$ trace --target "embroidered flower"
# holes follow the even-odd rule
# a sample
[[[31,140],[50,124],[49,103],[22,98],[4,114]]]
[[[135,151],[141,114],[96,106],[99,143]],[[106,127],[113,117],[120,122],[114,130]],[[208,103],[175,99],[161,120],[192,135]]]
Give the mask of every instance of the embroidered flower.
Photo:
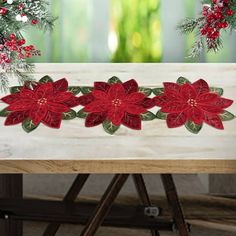
[[[140,92],[137,82],[134,80],[130,80],[122,84],[119,80],[115,83],[95,82],[94,87],[92,92],[84,95],[79,98],[80,104],[84,106],[83,112],[87,113],[85,124],[86,127],[91,127],[96,126],[105,122],[111,122],[111,125],[117,127],[121,125],[121,124],[132,129],[139,130],[141,129],[142,114],[146,113],[148,108],[152,108],[154,104],[153,100],[147,97],[144,92]]]
[[[211,91],[206,81],[200,79],[192,84],[186,79],[183,84],[177,83],[164,83],[164,92],[154,98],[156,105],[161,107],[159,114],[164,112],[167,116],[166,118],[168,127],[173,128],[181,126],[185,124],[187,128],[191,131],[195,133],[199,132],[203,123],[203,122],[215,128],[220,129],[224,129],[222,114],[226,113],[225,108],[226,108],[232,105],[233,101],[222,97],[218,93]],[[182,79],[184,78],[180,78],[179,81]]]
[[[30,120],[32,125],[36,127],[42,122],[45,125],[52,128],[60,128],[61,123],[64,113],[71,112],[71,108],[77,106],[79,103],[77,98],[70,92],[68,92],[68,83],[66,79],[62,79],[55,82],[49,81],[50,82],[40,83],[40,82],[33,85],[33,88],[26,84],[20,88],[18,92],[12,94],[2,98],[1,100],[9,105],[5,110],[9,112],[9,113],[5,122],[6,126],[19,124],[26,120]]]

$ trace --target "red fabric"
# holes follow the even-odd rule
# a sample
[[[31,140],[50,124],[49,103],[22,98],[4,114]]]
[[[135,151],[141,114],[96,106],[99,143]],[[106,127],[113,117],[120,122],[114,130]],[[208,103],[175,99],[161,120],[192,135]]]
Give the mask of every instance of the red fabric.
[[[19,93],[12,94],[0,99],[4,102],[8,104],[7,110],[11,111],[5,122],[5,125],[14,125],[22,122],[28,118],[32,120],[35,125],[37,125],[41,122],[46,125],[52,128],[60,128],[62,117],[62,113],[67,112],[73,107],[80,105],[78,99],[71,92],[67,92],[68,88],[68,83],[66,79],[62,79],[55,82],[48,82],[44,84],[37,83],[32,89],[25,85]]]
[[[148,111],[146,110],[155,106],[155,102],[151,99],[146,97],[144,93],[138,91],[139,88],[137,82],[134,80],[130,80],[124,83],[120,83],[110,84],[102,82],[95,82],[93,92],[82,96],[79,98],[80,104],[84,106],[84,111],[90,114],[86,117],[85,127],[92,127],[98,125],[102,123],[107,119],[111,121],[113,125],[118,126],[122,124],[132,129],[141,130],[141,114],[142,114]]]
[[[208,85],[206,81],[201,79],[192,84],[188,84],[180,85],[176,83],[164,83],[164,93],[154,98],[156,105],[161,107],[161,112],[168,113],[167,118],[167,124],[169,128],[173,128],[178,127],[184,125],[188,121],[192,121],[196,124],[199,125],[204,122],[218,129],[222,129],[224,128],[221,120],[219,116],[224,110],[226,108],[232,105],[233,101],[225,98],[220,97],[218,94],[211,92]]]

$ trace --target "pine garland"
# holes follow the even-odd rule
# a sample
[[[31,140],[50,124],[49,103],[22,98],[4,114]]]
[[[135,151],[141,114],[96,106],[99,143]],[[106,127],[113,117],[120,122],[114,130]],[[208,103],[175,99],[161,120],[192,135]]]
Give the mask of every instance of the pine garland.
[[[189,57],[199,57],[202,51],[206,48],[207,52],[214,51],[215,53],[219,51],[223,46],[223,40],[220,33],[223,30],[231,31],[236,29],[236,0],[202,0],[203,7],[201,16],[194,18],[188,18],[182,21],[176,28],[183,34],[188,34],[194,32],[195,34],[196,40],[192,48],[189,53]]]
[[[41,55],[40,51],[36,50],[33,45],[25,46],[25,41],[21,33],[21,31],[26,29],[30,26],[34,27],[38,27],[39,30],[52,30],[55,22],[56,18],[52,17],[49,12],[49,4],[48,0],[1,0],[0,3],[0,90],[5,91],[8,89],[9,81],[12,76],[16,76],[19,80],[20,85],[26,81],[26,80],[33,79],[26,75],[33,72],[34,65],[27,62],[27,58],[32,56]]]

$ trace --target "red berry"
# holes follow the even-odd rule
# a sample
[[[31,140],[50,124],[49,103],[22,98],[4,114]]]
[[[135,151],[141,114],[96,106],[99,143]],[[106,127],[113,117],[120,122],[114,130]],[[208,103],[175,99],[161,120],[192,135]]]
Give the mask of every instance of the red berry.
[[[26,55],[27,58],[30,58],[31,57],[31,53],[27,52]]]
[[[204,27],[202,30],[201,28],[201,33],[202,35],[206,35],[207,33],[207,31]]]
[[[0,14],[2,15],[6,15],[7,11],[7,9],[5,8],[0,8]]]
[[[221,19],[223,16],[221,12],[216,12],[215,15],[216,19]]]
[[[229,26],[228,22],[224,22],[223,24],[223,28],[227,28]]]
[[[10,63],[11,61],[11,59],[10,58],[6,58],[5,61],[6,63]]]
[[[224,0],[224,3],[228,4],[229,2],[229,0]]]
[[[24,57],[24,56],[21,52],[19,55],[20,60],[21,59],[25,58]]]
[[[10,34],[10,39],[15,39],[16,35],[15,37],[15,34]]]
[[[22,46],[23,45],[26,43],[25,39],[22,39],[18,41],[18,45]]]
[[[228,17],[229,16],[232,16],[234,13],[235,12],[231,9],[230,8],[227,12]]]
[[[210,34],[212,34],[214,30],[212,27],[208,27],[207,29],[207,33]]]
[[[38,20],[34,19],[31,21],[33,25],[34,25],[38,24]]]
[[[11,52],[12,51],[16,51],[17,49],[18,48],[14,45],[10,47]]]

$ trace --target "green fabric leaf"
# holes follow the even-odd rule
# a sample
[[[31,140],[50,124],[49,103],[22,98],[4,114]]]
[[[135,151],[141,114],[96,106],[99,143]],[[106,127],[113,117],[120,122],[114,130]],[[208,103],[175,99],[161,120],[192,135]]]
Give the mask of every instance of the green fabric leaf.
[[[195,124],[193,121],[187,121],[185,125],[185,126],[187,129],[189,131],[194,134],[198,134],[202,128],[203,125],[202,124],[200,125]]]
[[[107,120],[104,122],[103,123],[103,127],[106,132],[111,135],[113,135],[120,127],[121,126],[117,126],[113,125],[111,121]]]
[[[11,112],[6,109],[8,108],[4,108],[4,109],[0,111],[0,117],[7,117],[10,113]]]
[[[222,88],[212,87],[210,89],[211,92],[216,93],[220,96],[222,96],[224,92],[224,90]]]
[[[85,87],[80,87],[82,94],[87,94],[92,92],[93,91],[93,87],[87,87],[89,86]]]
[[[69,86],[68,88],[68,92],[70,92],[74,95],[78,95],[80,93],[81,89],[79,86]]]
[[[152,89],[144,87],[139,87],[139,92],[140,92],[144,93],[148,98],[152,93]]]
[[[177,81],[178,84],[182,85],[187,83],[191,84],[191,82],[187,79],[184,77],[179,77]]]
[[[85,119],[87,117],[88,113],[85,112],[84,109],[81,109],[81,110],[77,112],[77,117]]]
[[[162,112],[160,111],[162,110],[159,110],[156,115],[157,118],[162,120],[166,120],[167,119],[167,115],[169,114]]]
[[[63,113],[62,119],[65,120],[71,120],[77,117],[77,113],[72,109],[69,109],[71,110],[65,113]]]
[[[19,93],[21,91],[22,87],[23,86],[15,86],[10,88],[10,93],[12,94]]]
[[[122,83],[122,82],[118,77],[114,76],[108,80],[108,82],[109,84]]]
[[[23,128],[25,132],[29,133],[36,129],[38,126],[39,125],[35,125],[32,120],[28,119],[26,119],[26,120],[22,122],[22,128]]]
[[[50,76],[46,75],[47,76],[42,77],[39,81],[40,84],[44,84],[48,82],[53,82],[52,78]]]
[[[234,119],[235,117],[233,114],[225,110],[221,115],[220,113],[220,117],[222,121],[229,121]]]
[[[164,88],[155,88],[152,90],[155,95],[160,95],[164,93]]]
[[[147,112],[141,115],[141,119],[144,121],[150,121],[156,119],[156,115],[149,111],[147,111]]]

